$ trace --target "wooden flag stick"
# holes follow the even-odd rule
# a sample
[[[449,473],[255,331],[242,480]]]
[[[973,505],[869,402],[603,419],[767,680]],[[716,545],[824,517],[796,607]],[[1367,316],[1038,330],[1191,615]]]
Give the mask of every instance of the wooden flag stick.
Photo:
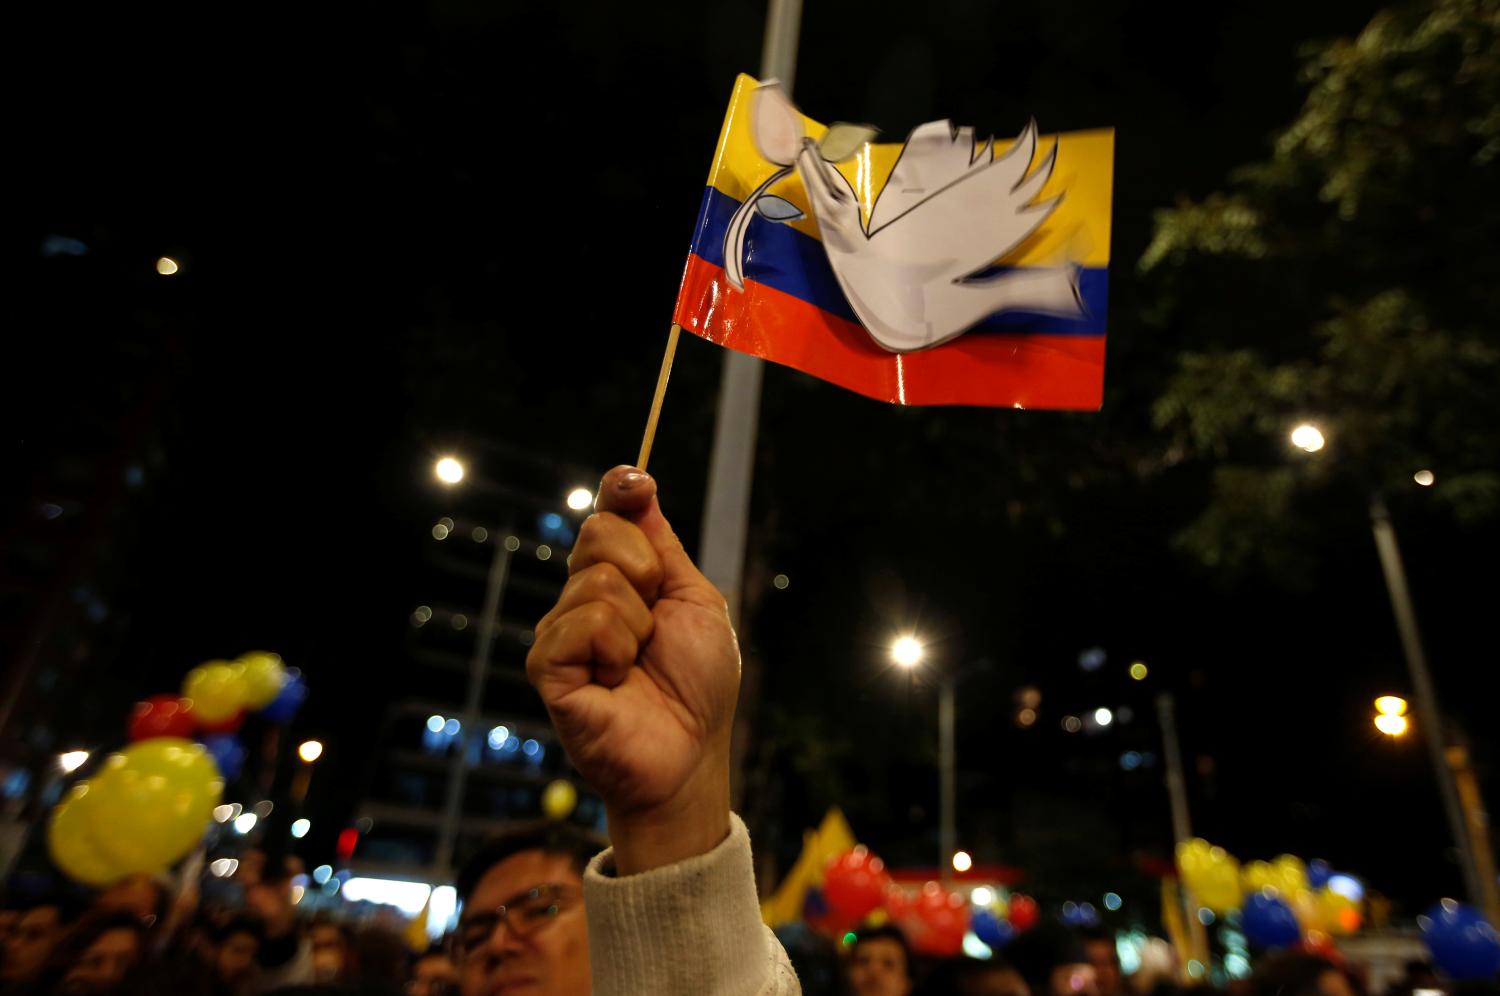
[[[645,471],[651,451],[666,390],[681,330],[680,326],[674,323],[671,327],[660,369],[657,383],[646,425],[636,466],[640,471]]]

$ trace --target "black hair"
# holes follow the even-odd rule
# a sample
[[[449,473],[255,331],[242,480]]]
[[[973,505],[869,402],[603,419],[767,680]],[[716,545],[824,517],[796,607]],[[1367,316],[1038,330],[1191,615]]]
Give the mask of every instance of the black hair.
[[[246,914],[237,914],[212,932],[212,937],[215,943],[222,944],[235,934],[247,933],[251,935],[259,942],[263,942],[266,934],[265,926],[259,918]]]
[[[1318,984],[1320,978],[1328,971],[1341,971],[1334,963],[1320,956],[1299,951],[1289,951],[1269,957],[1257,967],[1250,980],[1253,992],[1259,996],[1317,996],[1321,991]]]
[[[906,975],[910,979],[913,973],[913,953],[909,942],[901,929],[891,923],[857,930],[851,949],[851,954],[866,942],[876,940],[888,940],[896,942],[903,952]]]
[[[493,867],[513,855],[528,851],[539,851],[568,858],[581,877],[589,861],[604,848],[604,843],[597,835],[567,823],[552,823],[539,827],[505,834],[486,843],[464,863],[457,876],[455,884],[458,898],[465,903],[481,878]]]

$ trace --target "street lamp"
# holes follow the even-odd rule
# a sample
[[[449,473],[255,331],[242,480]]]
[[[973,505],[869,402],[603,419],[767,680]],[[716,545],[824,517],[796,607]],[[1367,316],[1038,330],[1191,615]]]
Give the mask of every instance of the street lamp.
[[[452,455],[440,457],[434,464],[434,473],[438,480],[445,485],[452,486],[461,482],[465,475],[465,467],[463,463]]]
[[[576,487],[567,494],[566,502],[569,508],[575,511],[581,511],[590,507],[593,503],[593,494],[588,488]]]
[[[1441,723],[1441,714],[1428,666],[1403,563],[1390,513],[1380,489],[1372,490],[1368,511],[1376,547],[1412,685],[1412,691],[1447,819],[1463,873],[1466,892],[1493,919],[1500,916],[1500,900],[1487,833],[1471,833],[1471,824],[1476,823],[1460,792],[1459,774],[1450,765],[1449,750]],[[1304,423],[1291,430],[1292,443],[1310,453],[1322,450],[1325,440],[1317,427]],[[1380,732],[1393,737],[1401,736],[1410,726],[1403,714],[1382,712],[1375,722]],[[1429,470],[1424,476],[1415,478],[1419,485],[1428,486],[1436,479]]]
[[[309,764],[313,763],[321,757],[324,749],[323,745],[320,741],[314,740],[308,740],[299,745],[298,750],[298,754],[302,761]]]
[[[922,661],[925,655],[925,646],[916,636],[908,634],[900,637],[893,641],[890,650],[890,658],[898,666],[904,669],[910,670],[918,666]]]
[[[1302,450],[1309,453],[1317,452],[1324,448],[1326,440],[1324,435],[1318,427],[1309,423],[1301,423],[1290,432],[1290,440],[1293,445]]]
[[[1387,695],[1377,698],[1374,703],[1378,714],[1374,717],[1374,724],[1381,733],[1394,738],[1404,735],[1409,730],[1409,723],[1405,715],[1409,706],[1405,699],[1395,695]]]

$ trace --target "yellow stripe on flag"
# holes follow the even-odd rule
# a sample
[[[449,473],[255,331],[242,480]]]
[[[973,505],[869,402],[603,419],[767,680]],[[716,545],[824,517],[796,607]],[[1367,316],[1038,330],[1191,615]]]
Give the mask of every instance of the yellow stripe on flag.
[[[1044,200],[1063,194],[1062,202],[1037,233],[1003,262],[1019,266],[1050,266],[1065,261],[1096,268],[1108,265],[1110,254],[1114,132],[1111,128],[1040,137],[1037,159],[1040,163],[1055,139],[1059,144],[1056,168],[1037,199]],[[740,202],[780,167],[763,159],[754,143],[750,118],[751,94],[760,85],[753,77],[738,75],[707,183]],[[850,160],[836,165],[853,187],[867,219],[900,154],[902,143],[872,143]],[[776,185],[773,192],[797,205],[806,216],[792,226],[816,239],[819,233],[800,179],[795,173]],[[803,115],[805,134],[818,141],[828,127]],[[1014,142],[996,140],[995,155],[1000,156]]]

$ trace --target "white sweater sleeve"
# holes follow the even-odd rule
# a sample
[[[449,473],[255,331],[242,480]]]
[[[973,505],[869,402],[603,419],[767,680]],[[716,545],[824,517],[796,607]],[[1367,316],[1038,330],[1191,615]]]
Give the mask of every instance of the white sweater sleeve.
[[[732,813],[729,837],[707,854],[636,875],[615,877],[612,848],[592,859],[583,878],[594,996],[800,996],[800,985],[780,943],[761,920],[754,880],[750,841],[744,823]]]

